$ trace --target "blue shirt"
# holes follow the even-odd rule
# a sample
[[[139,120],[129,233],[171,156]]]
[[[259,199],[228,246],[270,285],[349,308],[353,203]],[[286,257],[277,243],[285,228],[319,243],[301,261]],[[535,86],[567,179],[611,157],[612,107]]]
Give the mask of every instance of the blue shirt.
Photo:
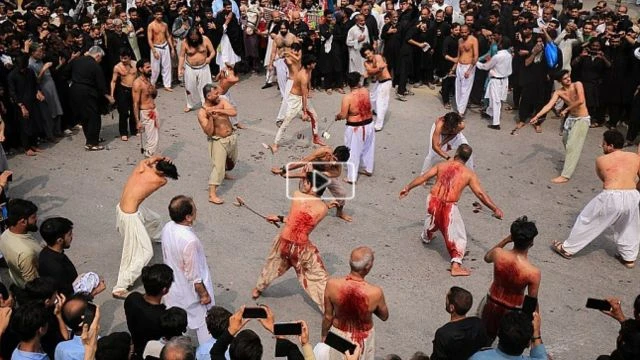
[[[84,358],[85,350],[80,336],[75,336],[70,340],[61,342],[56,346],[54,356],[55,360],[83,360]]]
[[[210,353],[210,351],[215,343],[216,343],[216,339],[212,338],[211,339],[211,340],[199,345],[196,350],[196,360],[211,360]],[[225,355],[226,359],[229,360],[229,354],[228,349]]]
[[[515,360],[524,359],[547,360],[547,355],[546,350],[543,343],[532,348],[531,348],[529,356],[521,355],[516,356],[508,355],[498,349],[493,349],[481,351],[476,352],[469,360],[498,360],[502,359]]]
[[[17,347],[12,354],[11,359],[12,360],[49,360],[49,357],[44,353],[37,353],[21,351]]]
[[[223,5],[223,0],[214,0],[212,4],[212,11],[215,18],[217,14],[217,13],[223,10],[224,6]],[[241,18],[239,9],[237,4],[235,0],[230,0],[230,1],[232,5],[232,11],[235,15],[238,20],[239,22]]]

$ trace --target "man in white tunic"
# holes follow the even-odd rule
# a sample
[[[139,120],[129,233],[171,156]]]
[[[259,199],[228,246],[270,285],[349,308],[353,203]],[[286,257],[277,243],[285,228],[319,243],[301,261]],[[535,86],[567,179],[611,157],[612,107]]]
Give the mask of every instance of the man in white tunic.
[[[355,15],[355,25],[350,28],[347,35],[346,43],[348,47],[349,57],[349,72],[357,72],[364,75],[364,60],[360,54],[360,48],[365,44],[369,44],[369,34],[365,22],[365,17],[361,14]]]
[[[568,259],[606,231],[612,234],[618,253],[615,257],[628,268],[634,267],[640,246],[640,212],[639,208],[640,200],[640,183],[637,179],[640,175],[640,156],[634,153],[621,151],[624,145],[624,136],[615,129],[604,132],[602,146],[604,154],[596,159],[596,173],[603,182],[603,191],[588,203],[579,215],[569,236],[564,242],[555,241],[552,246],[553,250],[560,255]]]
[[[192,198],[182,195],[178,195],[172,199],[169,205],[169,213],[172,220],[165,225],[162,231],[162,242],[163,262],[173,270],[174,276],[174,282],[165,298],[165,302],[168,307],[176,306],[186,310],[188,317],[188,328],[196,331],[199,343],[204,343],[212,339],[205,322],[207,310],[216,303],[213,298],[213,288],[210,273],[202,244],[191,228],[196,219],[197,210]]]
[[[468,144],[466,137],[462,134],[462,130],[466,127],[462,118],[457,112],[450,112],[436,120],[432,126],[430,134],[430,141],[427,155],[425,158],[421,172],[423,173],[432,167],[442,159],[447,161],[452,157],[447,153],[453,149],[454,153],[461,144]],[[473,155],[466,161],[466,166],[473,170],[474,168]]]
[[[478,62],[476,65],[479,69],[489,71],[489,80],[486,88],[485,97],[489,99],[489,105],[485,114],[492,118],[492,123],[488,127],[495,130],[500,130],[500,121],[502,101],[507,99],[509,77],[512,72],[512,56],[509,50],[511,44],[508,38],[502,36],[502,40],[498,44],[498,51],[493,57],[489,57],[485,63]]]

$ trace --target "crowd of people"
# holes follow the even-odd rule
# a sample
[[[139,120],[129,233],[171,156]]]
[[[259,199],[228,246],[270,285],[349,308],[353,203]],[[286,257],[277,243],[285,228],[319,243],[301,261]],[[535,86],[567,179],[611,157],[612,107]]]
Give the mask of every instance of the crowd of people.
[[[640,247],[640,156],[621,149],[634,144],[640,129],[640,25],[629,19],[627,6],[599,1],[594,9],[584,9],[580,1],[483,0],[387,1],[242,0],[22,1],[0,1],[0,143],[0,200],[6,200],[10,172],[4,151],[23,150],[26,156],[37,156],[43,143],[53,144],[82,130],[87,151],[102,151],[101,116],[116,109],[118,116],[120,142],[141,136],[144,158],[131,173],[116,207],[117,229],[123,239],[122,257],[112,297],[123,300],[128,332],[100,334],[100,309],[92,299],[107,288],[102,276],[92,271],[80,274],[64,252],[73,242],[73,221],[62,217],[48,218],[38,226],[37,204],[16,197],[6,202],[0,246],[12,285],[0,285],[0,359],[263,359],[263,336],[243,327],[255,317],[268,333],[276,335],[276,355],[293,359],[374,359],[376,350],[374,316],[385,322],[391,315],[382,288],[365,280],[374,263],[374,250],[364,245],[351,250],[348,275],[331,277],[310,234],[334,207],[338,218],[353,221],[344,209],[348,195],[343,183],[355,185],[360,175],[373,176],[376,133],[383,129],[393,87],[400,106],[414,95],[411,87],[439,88],[445,115],[433,122],[422,172],[399,192],[402,199],[419,185],[432,183],[421,240],[428,245],[439,231],[449,252],[451,276],[472,275],[462,264],[468,238],[457,204],[467,186],[481,202],[473,205],[480,212],[485,205],[497,219],[505,215],[483,189],[474,171],[473,150],[463,134],[468,108],[477,107],[490,129],[499,131],[505,111],[517,111],[514,137],[529,123],[540,134],[548,111],[564,119],[561,131],[566,149],[564,168],[552,183],[568,183],[576,168],[588,130],[606,125],[596,169],[605,189],[585,207],[566,241],[554,241],[552,249],[567,260],[606,230],[614,228],[619,262],[633,269]],[[300,180],[288,214],[263,217],[280,228],[251,295],[257,300],[274,280],[293,267],[303,289],[323,314],[320,344],[311,345],[306,322],[299,320],[298,345],[277,333],[274,311],[267,306],[241,307],[233,312],[215,304],[214,288],[203,245],[192,228],[198,213],[192,197],[175,195],[168,204],[170,222],[162,225],[161,216],[143,205],[144,200],[180,174],[172,160],[159,154],[158,87],[170,94],[184,88],[185,113],[194,112],[210,146],[211,170],[208,202],[223,205],[217,190],[237,162],[238,131],[243,128],[232,89],[245,73],[265,73],[264,90],[277,86],[283,101],[273,124],[278,127],[273,143],[262,145],[276,154],[288,127],[296,116],[310,122],[314,151],[299,161],[271,169],[272,173]],[[527,258],[538,232],[535,223],[524,216],[511,223],[510,234],[487,252],[484,260],[493,266],[493,282],[478,306],[478,316],[467,316],[474,304],[472,293],[454,285],[445,296],[445,308],[452,320],[435,332],[432,355],[416,352],[411,359],[547,359],[538,304],[541,270]],[[630,360],[640,358],[640,295],[634,303],[634,319],[625,318],[619,299],[609,298],[603,311],[621,323],[615,351],[598,359]],[[332,149],[325,145],[309,95],[312,90],[343,94],[336,121],[346,121],[344,145]],[[162,243],[163,264],[151,264],[154,240]],[[337,351],[336,336],[347,342],[348,348]],[[130,290],[140,277],[145,293]],[[335,198],[330,202],[322,199],[326,187]],[[43,243],[32,235],[39,230]]]

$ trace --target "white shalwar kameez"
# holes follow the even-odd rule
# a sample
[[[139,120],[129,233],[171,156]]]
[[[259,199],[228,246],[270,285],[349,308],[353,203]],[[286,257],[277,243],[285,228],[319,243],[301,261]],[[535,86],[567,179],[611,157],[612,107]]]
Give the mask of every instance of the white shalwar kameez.
[[[436,122],[432,126],[429,137],[428,153],[424,161],[421,173],[423,173],[429,169],[442,160],[441,156],[436,153],[433,149],[432,143],[433,135],[435,131],[436,127]],[[463,144],[468,144],[466,137],[460,132],[452,139],[445,143],[443,142],[446,136],[441,134],[441,143],[440,147],[443,151],[447,152],[452,150],[456,151],[459,146]],[[470,155],[472,156],[467,160],[466,165],[469,169],[474,170],[474,155]]]
[[[470,64],[458,64],[456,68],[455,89],[456,110],[457,110],[459,114],[464,114],[466,110],[470,94],[473,86],[475,75],[475,66],[472,70],[467,78],[463,75],[473,66]]]
[[[353,126],[347,123],[344,134],[344,143],[350,150],[350,157],[348,161],[347,174],[347,180],[354,183],[356,182],[361,164],[367,172],[372,173],[374,166],[375,144],[375,131],[373,122],[370,118],[369,120],[364,120],[358,123],[370,122],[365,125]]]
[[[169,44],[166,42],[162,44],[154,44],[153,47],[159,55],[158,59],[152,54],[150,59],[152,72],[150,82],[155,85],[160,74],[162,74],[163,84],[164,88],[171,88],[172,78],[171,52],[170,49]]]
[[[186,95],[187,108],[191,109],[195,109],[201,106],[204,102],[204,95],[202,90],[206,84],[212,84],[212,79],[209,64],[205,63],[197,66],[192,66],[185,60],[184,71],[184,84]]]
[[[289,92],[286,89],[288,81],[293,81],[288,78],[289,76],[289,70],[284,58],[281,57],[274,60],[274,68],[276,72],[276,77],[279,89],[284,102],[286,102],[286,98]]]
[[[392,83],[391,79],[386,80],[373,82],[370,94],[370,100],[372,108],[376,111],[376,118],[374,126],[375,130],[379,131],[383,128],[387,110],[388,110],[389,99],[392,87]]]
[[[181,225],[171,221],[164,226],[162,233],[162,242],[163,262],[173,270],[174,281],[164,299],[166,307],[179,307],[185,310],[188,316],[188,328],[196,331],[199,344],[210,341],[211,337],[207,329],[205,320],[207,311],[215,304],[212,282],[210,273],[202,243],[195,234],[190,226]],[[211,298],[211,303],[207,305],[200,304],[200,299],[193,286],[201,282]]]
[[[291,91],[293,84],[293,80],[291,79],[287,79],[286,82],[285,88],[285,92],[283,97],[281,103],[277,117],[277,123],[281,123],[284,119],[288,108],[288,104],[287,99],[288,99],[288,95]]]
[[[347,36],[346,43],[348,47],[349,59],[349,72],[357,72],[362,75],[365,71],[364,64],[364,58],[360,55],[360,50],[363,45],[369,43],[369,37],[368,30],[366,26],[362,27],[362,28],[357,25],[353,25],[349,30]],[[362,35],[364,36],[364,40],[362,42],[358,39]]]
[[[635,261],[640,247],[640,192],[634,189],[624,190],[609,190],[605,189],[587,204],[579,215],[569,236],[562,245],[566,253],[575,254],[606,231],[611,233],[619,254],[624,261]]]
[[[489,105],[487,109],[487,114],[491,115],[492,119],[492,125],[500,125],[500,121],[502,101],[506,101],[508,92],[508,78],[512,73],[512,54],[507,50],[499,50],[488,62],[484,63],[477,62],[477,68],[488,71],[489,79],[484,96],[489,99]]]

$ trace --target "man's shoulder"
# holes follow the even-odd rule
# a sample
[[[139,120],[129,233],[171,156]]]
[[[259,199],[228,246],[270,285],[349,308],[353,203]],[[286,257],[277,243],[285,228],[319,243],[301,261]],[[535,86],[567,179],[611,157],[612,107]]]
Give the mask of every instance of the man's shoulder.
[[[493,348],[484,348],[486,349],[481,349],[468,359],[471,360],[476,360],[493,359],[497,359],[504,358]]]

